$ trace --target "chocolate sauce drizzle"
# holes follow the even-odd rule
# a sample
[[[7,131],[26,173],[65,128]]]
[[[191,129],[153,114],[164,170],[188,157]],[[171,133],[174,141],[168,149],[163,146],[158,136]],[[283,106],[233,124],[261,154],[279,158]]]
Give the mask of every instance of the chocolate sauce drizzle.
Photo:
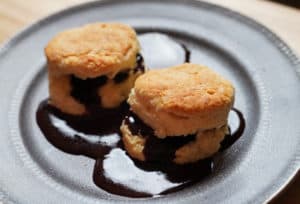
[[[187,63],[190,62],[190,57],[191,53],[190,50],[185,46],[187,45],[182,44],[181,45],[185,52],[185,61],[183,61]]]
[[[246,124],[245,120],[242,113],[237,109],[235,108],[230,109],[235,112],[237,115],[239,119],[239,125],[237,130],[231,134],[231,133],[225,136],[224,140],[221,143],[221,147],[219,151],[221,151],[220,152],[225,150],[235,143],[242,135],[244,131]],[[229,132],[231,132],[230,127],[229,128]]]
[[[138,52],[136,60],[137,64],[136,68],[134,69],[134,73],[139,72],[137,71],[144,72],[145,72],[145,66],[143,56],[139,53]]]
[[[76,155],[83,155],[96,160],[93,175],[93,180],[96,185],[105,190],[111,193],[131,197],[149,197],[161,195],[177,191],[196,183],[213,172],[213,158],[202,160],[192,164],[178,165],[172,162],[177,149],[189,142],[195,140],[195,135],[162,139],[153,136],[153,130],[148,126],[129,110],[129,106],[124,102],[118,108],[112,109],[107,109],[101,108],[101,99],[97,93],[98,88],[104,85],[108,79],[104,76],[92,79],[83,80],[71,75],[71,81],[72,89],[71,94],[74,98],[87,107],[88,111],[86,115],[77,116],[66,114],[49,104],[48,100],[41,101],[36,114],[36,119],[39,127],[46,138],[52,145],[65,152]],[[134,134],[143,135],[146,140],[145,147],[143,152],[148,162],[138,161],[128,156],[124,149],[119,130],[121,123],[124,118],[126,123]],[[241,112],[233,108],[239,119],[239,128],[231,134],[227,134],[222,144],[222,151],[230,147],[243,133],[245,126],[245,120]],[[130,73],[126,70],[116,75],[114,79],[114,83],[121,83],[127,79]],[[132,72],[144,71],[143,57],[137,54],[137,66]],[[185,51],[185,61],[189,63],[190,57],[190,52],[185,45],[181,45]]]

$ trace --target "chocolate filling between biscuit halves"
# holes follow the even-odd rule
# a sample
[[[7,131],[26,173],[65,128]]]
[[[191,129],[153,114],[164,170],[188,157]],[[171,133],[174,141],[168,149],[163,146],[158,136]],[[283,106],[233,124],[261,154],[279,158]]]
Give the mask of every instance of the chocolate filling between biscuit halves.
[[[131,111],[129,111],[125,117],[124,121],[133,135],[138,135],[144,137],[146,140],[145,145],[143,151],[146,161],[163,162],[172,162],[175,158],[175,152],[181,147],[188,143],[196,140],[196,134],[192,134],[185,136],[167,137],[163,139],[158,138],[154,133],[154,130],[143,122],[138,116]],[[241,112],[234,108],[231,109],[237,114],[239,122],[239,128],[232,133],[230,127],[228,127],[228,133],[224,137],[223,141],[221,141],[220,146],[219,152],[224,151],[237,141],[244,131],[245,125],[245,120]]]
[[[129,112],[124,121],[133,135],[139,135],[145,138],[146,140],[144,148],[143,153],[147,161],[163,162],[167,162],[171,163],[174,159],[176,150],[188,143],[196,140],[196,134],[193,134],[185,136],[168,137],[163,139],[158,138],[154,134],[154,130],[143,122],[137,115],[132,112]]]
[[[94,78],[89,78],[84,80],[77,77],[73,75],[70,76],[70,81],[72,89],[70,95],[75,98],[78,102],[82,103],[89,111],[90,112],[100,109],[101,99],[101,98],[98,94],[98,89],[106,84],[108,80],[107,76],[102,76]],[[139,71],[143,73],[145,69],[144,66],[144,61],[142,55],[138,53],[136,57],[136,61],[137,65],[134,69],[127,69],[124,71],[119,72],[113,79],[116,84],[118,84],[123,82],[129,78],[130,74],[134,74]],[[130,72],[132,71],[133,73]]]

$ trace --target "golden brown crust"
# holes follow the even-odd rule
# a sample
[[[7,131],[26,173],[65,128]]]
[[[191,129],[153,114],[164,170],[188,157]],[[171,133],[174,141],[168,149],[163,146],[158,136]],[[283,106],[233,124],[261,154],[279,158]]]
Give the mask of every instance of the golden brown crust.
[[[155,130],[155,134],[161,138],[168,136],[177,136],[191,134],[195,133],[200,129],[204,130],[224,126],[227,122],[227,117],[234,100],[234,89],[231,83],[207,67],[199,65],[186,63],[178,66],[157,70],[152,70],[141,76],[136,80],[134,88],[131,92],[128,101],[131,106],[132,111],[136,113],[143,121]]]
[[[183,164],[195,162],[201,159],[204,159],[212,156],[219,150],[221,141],[223,140],[225,135],[228,133],[228,129],[227,125],[217,129],[213,129],[197,133],[196,140],[188,143],[176,150],[175,154],[175,158],[172,162],[179,164]],[[121,126],[122,138],[124,145],[125,149],[131,157],[142,161],[146,161],[143,151],[146,141],[144,137],[137,135],[133,135],[126,124],[123,123]]]
[[[134,73],[134,71],[130,71],[129,74],[128,78],[124,81],[120,83],[115,83],[113,79],[109,79],[105,85],[98,90],[98,95],[101,96],[101,106],[105,108],[113,108],[118,106],[124,101],[127,99],[131,89],[132,88],[137,77],[144,73],[140,71]]]
[[[145,157],[143,153],[143,151],[145,144],[145,139],[142,137],[138,135],[133,135],[129,129],[128,126],[124,124],[124,120],[120,128],[120,129],[122,133],[122,139],[124,146],[126,150],[129,154],[132,157],[141,161],[145,161]]]
[[[91,78],[103,75],[108,75],[111,79],[119,70],[135,67],[136,63],[136,55],[139,51],[139,45],[135,31],[130,27],[126,25],[118,23],[93,23],[77,28],[67,30],[56,35],[48,44],[45,49],[45,53],[48,61],[48,65],[49,69],[53,69],[54,72],[60,72],[66,74],[73,74],[80,78],[84,79],[89,77]]]
[[[210,130],[202,131],[204,132],[199,132],[196,137],[196,140],[189,143],[185,145],[178,149],[175,153],[175,157],[174,162],[178,164],[182,164],[196,162],[196,161],[210,157],[215,154],[219,150],[221,145],[220,144],[223,140],[226,134],[228,134],[228,129],[227,125],[223,126],[223,127]]]
[[[50,103],[66,113],[79,115],[86,112],[84,105],[75,100],[70,94],[72,88],[70,82],[70,74],[82,79],[98,77],[105,74],[109,78],[106,85],[99,87],[98,94],[102,99],[104,108],[112,108],[116,107],[126,99],[135,79],[141,72],[131,76],[123,83],[115,84],[112,78],[121,70],[134,69],[136,65],[136,56],[140,49],[135,31],[130,27],[126,25],[117,23],[93,23],[77,28],[67,30],[58,34],[50,41],[45,49],[45,53],[47,58],[49,77],[49,81]]]

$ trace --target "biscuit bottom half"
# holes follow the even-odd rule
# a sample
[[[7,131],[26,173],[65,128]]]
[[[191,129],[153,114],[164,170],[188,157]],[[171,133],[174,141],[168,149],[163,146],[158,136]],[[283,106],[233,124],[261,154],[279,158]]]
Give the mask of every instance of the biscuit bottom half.
[[[116,108],[127,99],[129,93],[134,84],[136,78],[144,72],[144,66],[142,57],[138,54],[136,67],[125,69],[117,73],[113,78],[109,78],[108,76],[104,75],[98,77],[82,79],[72,74],[67,75],[65,74],[61,75],[49,70],[49,81],[50,103],[61,111],[65,113],[76,115],[81,115],[92,111],[92,109],[103,108],[111,109],[112,108]]]
[[[169,136],[163,139],[156,137],[152,128],[148,126],[134,114],[130,113],[123,121],[121,126],[122,138],[125,148],[129,155],[134,158],[143,161],[168,162],[173,162],[177,164],[186,164],[210,157],[216,153],[221,148],[221,143],[229,132],[227,124],[222,127],[199,131],[197,133],[183,136],[177,136],[175,137]]]

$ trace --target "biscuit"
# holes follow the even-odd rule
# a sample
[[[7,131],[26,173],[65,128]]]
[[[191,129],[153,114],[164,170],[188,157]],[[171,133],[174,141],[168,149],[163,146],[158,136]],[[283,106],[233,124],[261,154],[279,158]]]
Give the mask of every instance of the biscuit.
[[[136,67],[136,56],[140,49],[135,31],[130,27],[126,25],[118,23],[92,23],[85,26],[64,31],[56,35],[48,44],[45,49],[48,65],[48,69],[54,72],[59,72],[65,74],[73,74],[78,77],[84,79],[97,77],[102,75],[106,75],[112,78],[121,70]]]
[[[226,124],[220,128],[210,129],[212,130],[201,131],[197,133],[195,140],[188,143],[182,146],[176,150],[175,155],[173,162],[177,164],[183,164],[195,162],[201,159],[204,159],[209,157],[219,151],[221,141],[223,140],[226,134],[228,134],[228,128]],[[147,161],[143,151],[146,143],[146,138],[140,135],[134,135],[126,124],[124,122],[121,126],[122,138],[123,143],[126,150],[130,156],[141,161]]]
[[[47,62],[49,82],[50,103],[65,113],[80,115],[88,112],[84,102],[74,98],[71,93],[73,88],[71,78],[74,77],[79,80],[87,80],[96,79],[104,75],[106,80],[97,90],[99,101],[99,107],[106,108],[113,108],[118,106],[125,100],[126,100],[135,80],[144,71],[138,66],[143,66],[142,58],[139,54],[140,48],[135,31],[130,27],[126,25],[117,23],[96,23],[86,25],[82,27],[71,29],[57,34],[48,44],[45,49],[45,53],[47,58]],[[121,74],[123,73],[123,77],[122,81],[116,81]],[[85,90],[89,95],[89,89]],[[124,72],[126,77],[124,80]]]
[[[164,138],[168,136],[178,136],[194,134],[200,130],[202,131],[221,127],[227,124],[227,118],[234,101],[234,89],[231,83],[207,67],[194,64],[186,63],[178,66],[157,70],[152,70],[139,77],[135,82],[134,88],[132,89],[128,99],[132,111],[141,119],[154,130],[156,136],[160,138]]]

